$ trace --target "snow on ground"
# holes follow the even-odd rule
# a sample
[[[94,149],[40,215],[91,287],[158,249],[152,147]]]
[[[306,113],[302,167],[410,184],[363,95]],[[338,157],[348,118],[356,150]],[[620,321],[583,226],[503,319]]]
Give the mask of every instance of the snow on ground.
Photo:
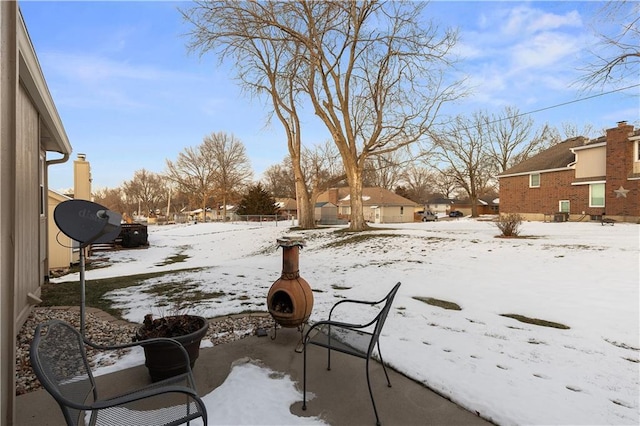
[[[425,223],[378,225],[370,233],[383,235],[350,243],[351,233],[335,233],[335,228],[292,232],[281,223],[233,224],[212,223],[149,227],[150,248],[107,253],[109,267],[87,271],[86,280],[116,276],[191,268],[199,269],[149,279],[140,285],[108,294],[130,321],[140,322],[147,312],[159,315],[170,311],[172,301],[148,290],[178,280],[191,291],[199,291],[200,300],[189,312],[211,317],[251,310],[266,310],[266,291],[281,274],[282,256],[275,239],[284,235],[302,235],[308,243],[300,253],[300,273],[313,287],[315,302],[311,320],[325,319],[332,304],[340,298],[379,299],[398,281],[403,282],[380,340],[385,360],[399,371],[451,398],[455,402],[498,424],[640,424],[639,259],[640,228],[636,225],[619,223],[612,227],[593,223],[523,223],[521,234],[528,238],[510,239],[495,238],[499,231],[492,222],[467,218]],[[567,325],[569,330],[525,324],[499,314],[517,314]],[[459,304],[461,311],[448,310],[414,299],[431,297]],[[189,256],[185,262],[163,264],[165,260],[176,253]],[[363,311],[344,312],[343,320],[362,320]],[[63,277],[57,281],[79,280],[77,274]]]

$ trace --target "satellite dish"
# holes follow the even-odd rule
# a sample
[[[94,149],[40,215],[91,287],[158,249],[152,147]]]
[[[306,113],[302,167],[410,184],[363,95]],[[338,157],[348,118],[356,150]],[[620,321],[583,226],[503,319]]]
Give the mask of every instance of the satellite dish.
[[[93,243],[100,243],[112,241],[118,236],[121,226],[121,215],[107,209],[102,205],[84,200],[68,200],[59,204],[54,211],[54,220],[59,229],[70,238],[80,243],[83,248],[79,251],[80,263],[80,287],[81,291],[80,314],[80,333],[85,336],[85,259],[84,248]]]
[[[54,220],[59,229],[66,235],[72,239],[79,242],[83,245],[94,243],[100,243],[112,241],[118,236],[120,229],[121,215],[107,209],[103,206],[99,204],[84,200],[68,200],[59,204],[54,211]]]

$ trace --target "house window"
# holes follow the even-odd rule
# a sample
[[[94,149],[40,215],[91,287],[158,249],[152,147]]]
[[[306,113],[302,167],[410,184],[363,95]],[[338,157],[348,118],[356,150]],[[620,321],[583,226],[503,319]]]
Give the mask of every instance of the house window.
[[[636,162],[640,162],[640,141],[635,141],[634,146],[634,159]]]
[[[605,183],[597,183],[595,184],[589,184],[589,207],[605,207]]]
[[[404,207],[402,206],[400,206],[400,215],[403,215],[404,211],[403,213],[404,210]]]
[[[570,213],[570,201],[568,200],[561,200],[559,203],[559,211],[562,212],[566,213]]]
[[[534,188],[540,187],[540,175],[539,173],[537,174],[533,174],[529,175],[530,179],[529,187]]]

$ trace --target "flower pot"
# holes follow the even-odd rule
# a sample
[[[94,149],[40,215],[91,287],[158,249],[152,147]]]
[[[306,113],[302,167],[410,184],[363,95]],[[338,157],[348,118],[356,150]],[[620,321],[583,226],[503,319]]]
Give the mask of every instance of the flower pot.
[[[178,375],[186,372],[186,366],[184,362],[184,357],[180,350],[175,346],[171,344],[152,344],[144,347],[145,357],[145,364],[148,370],[152,380],[154,382]],[[135,340],[143,340],[153,337],[168,337],[180,342],[187,352],[189,356],[190,367],[193,368],[195,362],[199,355],[200,344],[208,329],[209,324],[206,318],[200,316],[186,315],[166,317],[160,319],[168,323],[175,320],[180,317],[184,319],[186,317],[191,321],[196,321],[199,327],[194,331],[190,333],[182,335],[162,335],[148,336],[144,326],[139,327],[136,333]]]

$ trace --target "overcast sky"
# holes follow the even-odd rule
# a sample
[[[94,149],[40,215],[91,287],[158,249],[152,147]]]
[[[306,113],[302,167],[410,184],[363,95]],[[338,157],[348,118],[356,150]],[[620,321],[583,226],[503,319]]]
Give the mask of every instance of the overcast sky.
[[[287,156],[286,141],[278,123],[266,124],[268,110],[259,99],[251,99],[244,95],[233,80],[230,66],[219,67],[213,54],[202,57],[187,52],[185,34],[190,29],[177,11],[177,7],[188,7],[188,2],[143,1],[139,2],[21,1],[20,7],[50,90],[73,148],[70,162],[49,168],[49,187],[60,191],[73,186],[72,164],[78,153],[84,153],[91,164],[94,189],[119,186],[141,168],[160,173],[165,170],[166,159],[174,160],[185,147],[200,145],[205,136],[213,132],[229,132],[241,140],[246,148],[257,180],[266,168]],[[435,1],[426,11],[443,26],[459,27],[461,38],[456,51],[464,58],[456,72],[467,78],[474,91],[466,100],[448,109],[452,113],[470,113],[479,109],[498,114],[507,105],[515,106],[522,112],[529,112],[600,93],[600,89],[585,93],[575,85],[588,58],[586,49],[595,44],[594,26],[605,32],[611,31],[607,24],[594,20],[603,3],[561,1],[529,2]],[[598,130],[616,126],[617,121],[625,120],[637,124],[640,120],[639,87],[532,114],[536,125],[572,123],[579,128],[589,125]],[[304,144],[313,144],[328,140],[328,134],[312,115],[305,118]],[[640,83],[637,78],[627,86]]]

